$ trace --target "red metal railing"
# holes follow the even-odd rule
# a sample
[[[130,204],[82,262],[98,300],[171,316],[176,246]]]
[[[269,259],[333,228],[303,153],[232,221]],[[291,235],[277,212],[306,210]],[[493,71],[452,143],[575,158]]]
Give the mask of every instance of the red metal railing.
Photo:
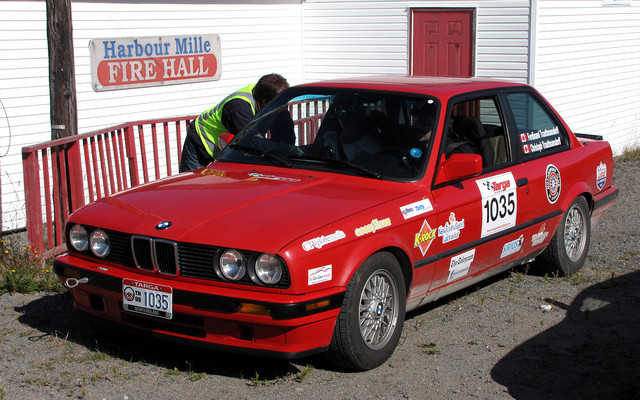
[[[64,251],[64,224],[70,213],[82,206],[109,195],[177,172],[182,149],[181,144],[188,125],[194,116],[160,120],[138,121],[88,133],[64,138],[23,148],[23,165],[25,184],[25,199],[27,214],[27,235],[32,248],[45,259]]]
[[[177,173],[181,154],[183,137],[190,122],[195,116],[158,120],[138,121],[22,148],[27,222],[27,235],[32,248],[43,260],[65,251],[64,234],[64,225],[70,214],[77,209],[101,198],[144,183]],[[317,100],[289,104],[299,145],[311,143],[328,105],[326,101]]]

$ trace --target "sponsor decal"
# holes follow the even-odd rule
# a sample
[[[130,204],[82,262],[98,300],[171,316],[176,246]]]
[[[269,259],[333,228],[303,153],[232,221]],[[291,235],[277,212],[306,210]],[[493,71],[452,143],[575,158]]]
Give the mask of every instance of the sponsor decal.
[[[524,154],[539,152],[550,148],[557,147],[562,145],[562,138],[561,138],[559,129],[557,126],[551,129],[539,130],[535,132],[524,133],[520,134],[520,139],[523,144],[522,148]]]
[[[425,219],[419,232],[415,234],[414,244],[414,248],[419,248],[423,256],[425,256],[432,242],[436,237],[436,229],[432,229]]]
[[[532,235],[531,242],[531,246],[533,247],[538,245],[544,242],[544,240],[548,237],[549,233],[549,232],[546,231],[546,224],[542,224],[542,225],[539,230],[538,233]]]
[[[259,173],[249,173],[248,175],[251,177],[258,179],[271,180],[275,181],[288,182],[299,182],[300,180],[301,179],[293,178],[282,177],[271,175],[267,175]]]
[[[321,267],[308,270],[308,284],[309,286],[329,281],[332,279],[332,264],[326,265]]]
[[[515,226],[516,222],[517,206],[517,196],[515,179],[510,171],[499,175],[484,179],[477,180],[476,183],[481,193],[482,220],[481,237],[485,237]]]
[[[382,219],[384,220],[373,219],[370,224],[355,229],[355,235],[359,237],[370,233],[374,233],[378,230],[391,226],[391,219],[389,218]]]
[[[206,168],[205,168],[200,171],[201,176],[202,175],[213,175],[222,177],[226,177],[227,175],[228,174],[224,171],[215,170]]]
[[[302,248],[306,251],[310,251],[314,249],[319,249],[326,245],[346,238],[346,234],[342,231],[336,229],[336,232],[332,234],[326,236],[322,236],[311,239],[302,243]]]
[[[597,166],[596,183],[598,190],[602,190],[603,189],[606,182],[607,176],[607,167],[605,163],[599,162],[601,163]]]
[[[546,169],[545,185],[547,197],[549,202],[553,204],[558,200],[561,190],[561,177],[558,168],[551,164],[549,164]]]
[[[400,207],[400,211],[402,214],[405,220],[429,212],[433,210],[432,205],[429,199],[424,199],[417,202],[404,206]]]
[[[520,252],[521,249],[524,241],[524,238],[522,234],[519,238],[504,244],[500,258],[503,258],[516,253]]]
[[[457,221],[455,215],[455,213],[451,212],[448,220],[445,224],[438,227],[438,236],[442,238],[442,244],[458,239],[460,236],[460,230],[465,227],[465,220]]]
[[[135,297],[135,293],[133,288],[131,287],[126,287],[123,294],[125,299],[129,301],[134,301]]]
[[[451,258],[449,269],[449,275],[447,281],[448,282],[461,278],[467,274],[474,259],[475,255],[475,249],[471,250]]]

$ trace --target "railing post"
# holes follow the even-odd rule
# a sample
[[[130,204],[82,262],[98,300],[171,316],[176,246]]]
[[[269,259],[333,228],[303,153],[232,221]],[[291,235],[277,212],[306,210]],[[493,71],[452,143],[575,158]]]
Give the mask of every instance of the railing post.
[[[69,183],[70,197],[71,197],[70,212],[72,212],[81,207],[85,204],[84,183],[82,172],[82,161],[80,151],[80,141],[74,141],[67,146],[69,146],[66,151],[67,155]]]
[[[125,127],[125,141],[126,153],[128,161],[129,167],[129,174],[131,182],[131,188],[140,185],[137,161],[137,157],[135,147],[135,142],[134,129],[133,125],[128,125],[130,126]]]
[[[44,237],[43,220],[40,187],[40,179],[37,150],[25,152],[23,148],[23,172],[25,185],[25,198],[27,226],[27,238],[33,250],[40,254],[44,254]]]

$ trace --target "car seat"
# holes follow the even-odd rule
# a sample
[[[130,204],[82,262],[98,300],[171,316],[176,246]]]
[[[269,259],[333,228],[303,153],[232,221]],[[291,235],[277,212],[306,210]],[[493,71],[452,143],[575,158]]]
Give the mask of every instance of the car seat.
[[[490,167],[494,165],[494,151],[493,146],[480,120],[471,116],[465,116],[453,123],[453,130],[463,139],[471,143],[475,150],[475,153],[480,155],[482,158],[484,168]]]

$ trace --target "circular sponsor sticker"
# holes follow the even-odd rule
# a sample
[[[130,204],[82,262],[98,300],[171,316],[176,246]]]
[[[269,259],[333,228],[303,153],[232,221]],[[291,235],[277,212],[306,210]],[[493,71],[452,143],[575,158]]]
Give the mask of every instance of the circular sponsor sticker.
[[[548,201],[552,204],[558,200],[561,190],[561,178],[559,170],[554,165],[550,164],[547,166],[546,173],[545,184]]]

